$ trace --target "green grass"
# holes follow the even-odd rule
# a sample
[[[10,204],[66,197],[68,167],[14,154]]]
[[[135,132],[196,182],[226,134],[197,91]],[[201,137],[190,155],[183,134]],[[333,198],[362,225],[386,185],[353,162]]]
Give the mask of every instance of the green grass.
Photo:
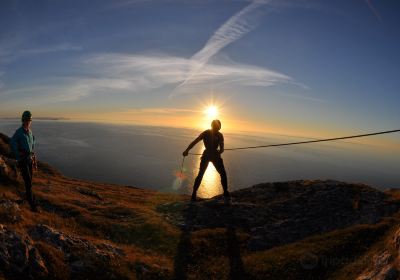
[[[356,262],[358,258],[370,249],[373,244],[383,238],[384,234],[396,223],[391,219],[386,219],[379,223],[374,225],[359,225],[349,228],[311,237],[295,243],[261,252],[249,254],[243,259],[249,274],[256,279],[326,279],[336,270]],[[346,279],[352,279],[351,277]]]

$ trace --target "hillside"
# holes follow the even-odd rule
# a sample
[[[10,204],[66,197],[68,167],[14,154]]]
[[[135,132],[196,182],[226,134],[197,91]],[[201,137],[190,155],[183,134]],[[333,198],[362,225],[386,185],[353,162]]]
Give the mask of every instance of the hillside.
[[[24,187],[14,168],[14,162],[8,146],[8,137],[0,133],[0,279],[312,279],[398,279],[400,266],[400,232],[399,221],[400,193],[396,190],[382,192],[366,185],[328,180],[304,180],[260,184],[232,192],[232,202],[227,204],[220,196],[190,204],[189,196],[162,193],[133,187],[86,181],[66,177],[47,164],[40,162],[34,181],[34,191],[41,213],[30,212],[28,203],[23,201]]]

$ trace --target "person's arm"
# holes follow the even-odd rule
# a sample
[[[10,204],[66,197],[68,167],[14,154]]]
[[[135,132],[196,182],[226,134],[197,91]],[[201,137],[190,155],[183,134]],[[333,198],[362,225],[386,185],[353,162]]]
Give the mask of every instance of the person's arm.
[[[183,153],[183,156],[187,156],[190,149],[192,149],[197,143],[203,139],[203,134],[205,133],[202,133],[191,143],[190,144],[187,148]]]
[[[14,154],[17,161],[21,160],[20,159],[20,157],[18,145],[18,139],[19,135],[18,130],[17,130],[12,137],[10,143],[11,148]]]
[[[224,138],[222,133],[219,135],[221,135],[220,146],[219,144],[220,148],[219,152],[221,155],[224,151]]]
[[[32,134],[33,143],[32,144],[32,149],[33,155],[32,160],[33,158],[33,164],[34,170],[38,170],[38,166],[37,161],[35,150],[35,138]]]

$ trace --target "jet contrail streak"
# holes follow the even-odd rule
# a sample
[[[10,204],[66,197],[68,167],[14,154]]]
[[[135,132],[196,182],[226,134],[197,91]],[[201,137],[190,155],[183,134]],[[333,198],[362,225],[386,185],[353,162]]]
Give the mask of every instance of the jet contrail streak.
[[[191,57],[189,65],[190,70],[184,81],[178,85],[175,89],[181,87],[190,81],[209,60],[213,56],[226,46],[239,39],[255,27],[255,22],[258,17],[256,13],[257,9],[258,8],[270,1],[271,0],[259,0],[253,2],[241,10],[230,18],[220,27],[216,31],[213,35],[207,42],[203,48]]]

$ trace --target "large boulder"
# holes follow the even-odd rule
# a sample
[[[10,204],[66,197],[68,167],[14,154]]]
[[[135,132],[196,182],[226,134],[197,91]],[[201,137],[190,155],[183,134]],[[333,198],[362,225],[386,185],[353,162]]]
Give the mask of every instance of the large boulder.
[[[24,237],[0,224],[0,269],[8,279],[42,279],[48,277],[48,271],[42,258],[37,249],[33,246],[32,242],[28,237]]]
[[[108,279],[112,279],[116,277],[109,268],[109,264],[118,258],[124,255],[124,252],[118,248],[106,243],[101,243],[95,244],[83,238],[61,232],[43,224],[39,224],[31,229],[29,232],[30,236],[36,241],[40,241],[52,245],[64,254],[66,262],[69,263],[72,278],[84,278],[92,273],[98,274],[99,270],[103,270],[104,276]]]
[[[8,199],[1,199],[0,202],[0,223],[14,223],[18,222],[22,219],[21,210],[18,204]]]
[[[18,169],[16,165],[16,161],[13,159],[8,158],[4,156],[0,155],[0,183],[5,183],[16,182],[21,181],[21,177],[18,171]]]
[[[10,145],[10,139],[7,135],[0,133],[0,155],[2,155],[9,158],[13,158],[14,156],[12,152],[9,143]]]

